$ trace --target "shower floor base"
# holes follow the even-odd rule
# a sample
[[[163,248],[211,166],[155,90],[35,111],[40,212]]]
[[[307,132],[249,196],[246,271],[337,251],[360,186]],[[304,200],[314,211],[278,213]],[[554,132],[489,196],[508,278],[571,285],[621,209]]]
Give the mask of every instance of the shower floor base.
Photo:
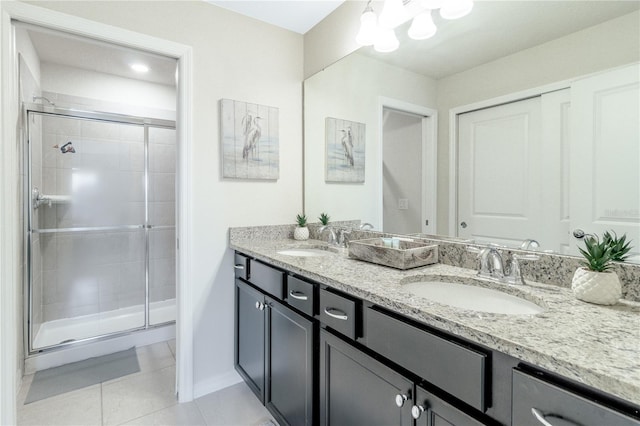
[[[41,325],[33,343],[34,350],[50,347],[63,343],[76,341],[99,336],[130,330],[144,326],[144,304],[131,307],[90,315],[72,318],[68,318],[46,322]],[[150,303],[150,324],[161,324],[176,321],[176,308],[175,299]]]

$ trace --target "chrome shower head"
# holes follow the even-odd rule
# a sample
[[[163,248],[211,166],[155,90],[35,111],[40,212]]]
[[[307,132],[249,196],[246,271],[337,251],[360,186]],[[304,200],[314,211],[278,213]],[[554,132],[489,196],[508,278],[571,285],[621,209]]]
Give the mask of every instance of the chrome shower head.
[[[69,153],[74,153],[76,152],[73,146],[71,141],[68,141],[67,143],[60,147],[62,154]]]

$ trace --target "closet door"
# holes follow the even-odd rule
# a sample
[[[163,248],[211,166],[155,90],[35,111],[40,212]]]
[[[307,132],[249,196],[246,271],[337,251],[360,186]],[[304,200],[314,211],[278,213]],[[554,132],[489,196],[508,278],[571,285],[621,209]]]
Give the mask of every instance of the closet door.
[[[640,64],[635,64],[577,81],[572,85],[572,134],[571,157],[571,194],[583,194],[579,197],[572,197],[571,212],[572,229],[600,235],[605,231],[613,229],[620,236],[625,233],[633,242],[635,260],[640,260]],[[578,241],[572,244],[574,251]]]
[[[542,160],[541,145],[541,97],[533,98],[459,115],[458,214],[458,236],[483,242],[490,242],[513,246],[528,238],[537,238],[541,225],[541,190],[540,173]]]

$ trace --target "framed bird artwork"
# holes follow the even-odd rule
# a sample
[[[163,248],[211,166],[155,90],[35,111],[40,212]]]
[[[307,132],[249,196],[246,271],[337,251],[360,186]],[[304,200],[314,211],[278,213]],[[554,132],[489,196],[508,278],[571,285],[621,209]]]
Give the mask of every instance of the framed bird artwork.
[[[226,99],[220,99],[220,124],[222,155],[222,170],[223,178],[244,179],[275,180],[279,179],[279,108],[239,101]]]
[[[326,182],[352,183],[363,183],[365,180],[365,156],[366,134],[366,125],[363,123],[328,117],[327,116],[325,124],[326,154],[325,162],[326,166],[325,179]]]

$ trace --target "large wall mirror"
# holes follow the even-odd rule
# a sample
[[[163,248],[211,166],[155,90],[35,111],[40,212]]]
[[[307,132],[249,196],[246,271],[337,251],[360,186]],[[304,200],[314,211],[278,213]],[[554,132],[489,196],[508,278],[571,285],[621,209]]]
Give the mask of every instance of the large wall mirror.
[[[601,234],[608,229],[632,239],[637,262],[640,247],[640,3],[624,1],[477,1],[471,14],[455,22],[434,18],[439,31],[430,40],[416,41],[406,37],[407,26],[396,29],[401,49],[385,55],[365,46],[307,79],[304,84],[305,165],[304,210],[312,220],[325,211],[335,220],[359,219],[387,232],[433,234],[516,247],[525,239],[538,240],[541,250],[577,255],[579,231]],[[352,174],[348,148],[358,151],[364,170],[364,181],[328,180],[328,166]],[[357,124],[360,134],[358,147],[350,133]]]

